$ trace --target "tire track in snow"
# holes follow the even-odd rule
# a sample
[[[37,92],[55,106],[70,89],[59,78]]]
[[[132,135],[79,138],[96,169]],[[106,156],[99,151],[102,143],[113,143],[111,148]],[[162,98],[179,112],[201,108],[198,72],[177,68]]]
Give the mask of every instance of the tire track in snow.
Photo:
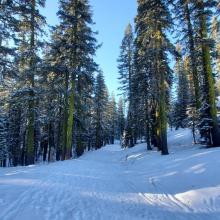
[[[27,207],[27,205],[31,205],[31,203],[30,196],[39,193],[39,189],[34,187],[30,187],[29,185],[28,189],[23,192],[19,195],[17,199],[16,199],[10,204],[9,205],[4,211],[0,213],[0,219],[5,220],[12,219],[16,219],[16,214],[22,212],[19,210],[25,210]]]
[[[172,209],[176,207],[181,211],[182,209],[185,212],[191,213],[194,212],[192,208],[183,203],[174,196],[170,195],[172,194],[166,194],[158,191],[156,192],[160,195],[159,196],[147,194],[147,193],[138,192],[138,188],[139,187],[130,181],[127,181],[128,184],[131,189],[133,189],[133,191],[136,191],[140,198],[146,202],[146,204],[148,204],[152,206],[156,206],[159,209],[163,211],[167,211],[167,208],[171,208],[172,206]],[[167,220],[174,219],[176,220],[178,219],[185,220],[185,217],[180,216],[179,215],[177,219],[175,214],[175,213],[170,212],[171,215],[173,215],[173,218],[170,215],[166,217],[166,216],[161,217],[161,213],[157,213],[156,209],[153,211],[149,211],[149,216],[147,216],[147,219],[150,220]],[[186,219],[189,220],[191,219],[196,220],[200,220],[202,219],[198,216],[193,216],[189,218]]]
[[[170,193],[171,194],[167,193],[164,193],[164,191],[167,192],[169,191],[167,187],[166,187],[160,183],[157,183],[157,185],[152,177],[150,181],[151,183],[154,187],[157,193],[161,195],[166,199],[167,199],[172,202],[172,204],[177,206],[187,212],[194,212],[193,208],[192,208],[178,199],[176,196]]]
[[[180,200],[174,195],[167,193],[163,193],[165,192],[169,192],[169,190],[164,186],[160,183],[159,184],[155,182],[154,178],[149,178],[149,182],[154,189],[153,191],[157,192],[155,193],[150,193],[151,192],[150,190],[149,193],[141,192],[138,191],[140,191],[138,185],[134,183],[131,179],[129,180],[128,181],[128,176],[125,172],[125,176],[127,183],[131,189],[135,192],[137,192],[140,197],[148,204],[159,207],[163,209],[176,207],[180,211],[184,210],[185,213],[195,213],[194,209]],[[125,155],[124,160],[121,160],[121,164],[124,166],[126,171],[131,171],[128,167],[126,163],[128,161],[127,159],[129,155]],[[160,217],[156,215],[158,214],[152,214],[150,220],[151,218],[155,219],[159,219]],[[194,215],[191,219],[196,219],[200,220],[199,216]],[[131,165],[134,164],[135,160],[133,161],[134,162],[130,161],[129,162]],[[170,220],[170,217],[167,218]],[[133,172],[131,173],[136,173],[134,172]]]

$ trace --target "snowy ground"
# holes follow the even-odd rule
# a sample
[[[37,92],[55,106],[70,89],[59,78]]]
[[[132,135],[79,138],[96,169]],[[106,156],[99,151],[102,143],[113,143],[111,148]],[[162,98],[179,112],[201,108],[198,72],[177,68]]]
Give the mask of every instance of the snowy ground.
[[[198,147],[192,147],[190,135],[189,131],[177,131],[169,133],[170,155],[161,157],[157,151],[146,152],[144,143],[132,149],[122,150],[118,145],[108,146],[98,151],[90,152],[76,160],[61,162],[45,165],[0,169],[0,220],[100,220],[137,220],[141,219],[150,220],[220,220],[220,149],[202,149]]]

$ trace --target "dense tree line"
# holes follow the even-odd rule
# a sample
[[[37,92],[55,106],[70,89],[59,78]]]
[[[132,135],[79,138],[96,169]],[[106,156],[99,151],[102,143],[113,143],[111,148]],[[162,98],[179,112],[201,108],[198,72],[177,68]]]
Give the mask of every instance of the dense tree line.
[[[57,13],[59,24],[52,28],[50,40],[46,40],[47,25],[45,17],[41,13],[41,8],[45,6],[45,0],[0,0],[0,142],[0,166],[8,166],[27,165],[43,161],[64,160],[81,156],[85,150],[98,149],[107,144],[114,144],[115,139],[120,139],[123,147],[132,147],[139,141],[145,139],[148,151],[157,146],[163,155],[168,155],[167,132],[169,127],[182,128],[191,127],[195,143],[201,141],[208,146],[220,146],[219,120],[217,115],[216,98],[219,93],[219,88],[218,74],[220,70],[220,28],[219,20],[220,6],[218,0],[138,0],[137,15],[135,19],[135,28],[130,24],[126,27],[125,34],[121,44],[118,65],[121,96],[118,101],[114,94],[109,94],[103,74],[94,58],[97,50],[100,46],[96,39],[97,32],[93,30],[93,19],[90,5],[88,0],[59,0],[59,8]],[[199,141],[196,137],[197,132],[201,135]]]
[[[132,33],[132,28],[130,23],[126,29],[124,38],[121,45],[118,70],[120,74],[121,88],[126,95],[128,106],[124,141],[126,146],[130,147],[137,143],[137,139],[145,138],[147,143],[147,149],[151,150],[153,146],[158,148],[164,156],[168,154],[167,137],[167,126],[178,128],[182,128],[191,127],[195,142],[201,141],[208,146],[219,146],[220,142],[219,123],[217,115],[216,100],[217,91],[214,85],[218,79],[219,67],[219,33],[219,5],[218,1],[212,0],[199,0],[195,1],[187,0],[137,0],[138,6],[137,15],[135,19],[135,33]],[[200,138],[198,141],[195,134],[198,130]],[[175,65],[169,60],[176,60]]]
[[[0,51],[1,55],[0,62],[0,74],[1,78],[0,89],[1,98],[0,107],[0,166],[8,166],[27,165],[43,161],[65,160],[82,155],[85,150],[97,149],[107,144],[114,143],[115,138],[119,138],[123,131],[124,111],[123,99],[117,105],[114,95],[109,95],[103,75],[94,59],[96,51],[99,47],[96,38],[96,33],[93,29],[93,22],[91,9],[88,0],[60,0],[57,15],[59,19],[59,24],[51,29],[51,39],[47,41],[45,36],[47,26],[45,17],[41,13],[41,8],[45,6],[45,0],[0,0]]]

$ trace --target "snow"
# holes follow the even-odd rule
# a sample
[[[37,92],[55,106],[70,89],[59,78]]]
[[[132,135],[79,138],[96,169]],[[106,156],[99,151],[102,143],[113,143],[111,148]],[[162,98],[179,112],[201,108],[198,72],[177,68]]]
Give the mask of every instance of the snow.
[[[217,107],[220,108],[220,96],[218,96],[217,99]]]
[[[26,167],[0,168],[0,220],[7,220],[82,220],[137,220],[141,219],[154,220],[220,220],[220,177],[219,173],[220,161],[220,148],[206,149],[199,146],[193,146],[190,130],[169,131],[170,156],[162,156],[155,150],[147,153],[145,144],[140,144],[136,147],[129,149],[121,149],[118,144],[105,147],[98,151],[88,152],[78,159],[45,165],[38,165]]]

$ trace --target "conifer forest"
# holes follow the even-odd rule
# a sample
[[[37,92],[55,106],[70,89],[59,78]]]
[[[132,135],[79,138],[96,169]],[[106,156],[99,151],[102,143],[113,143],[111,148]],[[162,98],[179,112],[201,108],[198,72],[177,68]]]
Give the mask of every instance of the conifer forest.
[[[184,152],[189,155],[200,151],[209,152],[203,159],[209,161],[216,160],[216,168],[220,153],[218,146],[220,145],[220,0],[136,0],[136,15],[123,29],[124,36],[120,39],[121,45],[117,45],[119,50],[116,60],[118,89],[114,91],[109,90],[106,81],[106,73],[97,61],[96,55],[103,42],[98,41],[99,30],[96,31],[92,0],[58,0],[58,7],[56,13],[57,24],[52,26],[42,12],[49,0],[0,0],[0,170],[0,208],[5,206],[1,196],[1,175],[6,170],[36,166],[61,167],[75,173],[74,169],[84,170],[75,161],[85,160],[89,167],[93,166],[89,159],[89,155],[99,155],[94,160],[100,159],[107,171],[112,169],[105,158],[111,157],[112,167],[116,166],[113,158],[120,162],[124,156],[128,169],[132,161],[139,157],[135,149],[143,153],[145,159],[143,164],[136,167],[132,175],[141,175],[137,172],[148,165],[153,173],[156,166],[163,171],[167,169],[169,159],[179,155],[186,159]],[[159,217],[150,217],[149,213],[143,213],[143,219],[181,220],[206,219],[216,220],[220,218],[216,213],[220,211],[220,201],[214,215],[186,215],[194,209],[174,197],[169,206],[179,204],[185,212],[181,219],[178,214],[174,216],[161,212]],[[97,213],[90,217],[81,215],[57,213],[46,218],[38,218],[36,214],[34,219],[86,219],[142,219],[137,209],[133,216],[120,212],[116,218],[110,215],[100,217]],[[0,215],[0,219],[31,219],[24,215],[16,218],[5,209]],[[148,177],[152,187],[157,184],[157,178]],[[179,146],[185,143],[191,143],[185,147],[182,154]],[[135,203],[144,205],[144,201],[138,196]],[[177,137],[183,138],[177,143],[170,141]],[[154,153],[158,155],[153,163],[149,154],[153,157]],[[193,162],[200,164],[207,164],[196,160]],[[146,193],[142,195],[150,203]],[[121,1],[128,5],[131,0]],[[217,180],[212,186],[220,185]],[[132,182],[126,186],[132,188]],[[157,206],[161,200],[157,197]],[[167,175],[174,175],[171,170]],[[215,195],[220,194],[220,187]],[[211,179],[215,174],[209,173]],[[123,196],[117,199],[123,201]],[[180,136],[175,134],[182,131]],[[105,175],[100,171],[100,175]]]
[[[114,94],[109,94],[102,71],[94,59],[96,51],[101,45],[96,40],[96,32],[93,28],[93,20],[90,3],[86,0],[60,0],[57,15],[59,19],[59,24],[51,29],[50,39],[44,41],[45,29],[47,25],[45,18],[40,13],[40,8],[45,6],[45,0],[1,0],[0,11],[1,32],[0,51],[1,55],[0,70],[1,79],[0,84],[0,156],[1,166],[31,165],[39,161],[65,160],[82,155],[85,150],[98,149],[107,144],[113,144],[115,139],[121,139],[124,147],[132,147],[136,144],[138,139],[145,139],[149,151],[154,145],[164,155],[168,154],[167,135],[168,126],[176,128],[190,127],[193,133],[199,131],[202,140],[207,146],[214,147],[220,145],[219,121],[217,115],[216,101],[220,88],[218,82],[218,74],[220,70],[220,40],[219,5],[217,0],[199,0],[195,1],[183,0],[139,0],[134,25],[128,24],[122,40],[118,62],[119,79],[121,84],[120,89],[121,96],[117,102]]]

